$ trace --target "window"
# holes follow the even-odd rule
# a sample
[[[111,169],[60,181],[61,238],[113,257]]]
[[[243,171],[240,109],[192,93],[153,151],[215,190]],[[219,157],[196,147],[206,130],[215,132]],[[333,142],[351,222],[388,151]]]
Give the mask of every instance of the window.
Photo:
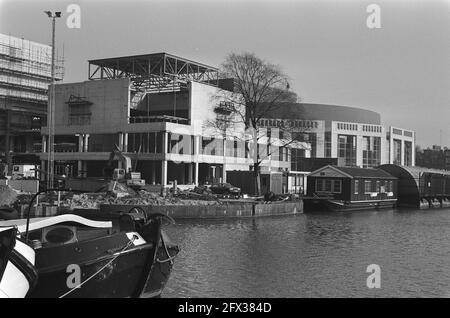
[[[401,159],[402,155],[401,146],[401,140],[395,139],[393,141],[393,149],[394,157],[393,162],[394,164],[401,165]]]
[[[354,193],[356,196],[359,192],[359,180],[354,180]]]
[[[323,191],[324,189],[324,185],[323,187],[324,180],[322,179],[316,179],[316,191]]]
[[[376,187],[375,192],[379,193],[380,191],[380,181],[378,181],[380,180],[376,181]]]
[[[356,166],[356,136],[352,135],[338,135],[338,158],[342,159],[344,161],[344,165],[347,166]]]
[[[365,180],[365,184],[364,182],[365,188],[365,193],[371,193],[372,191],[372,186],[371,188],[372,182],[369,180]]]
[[[392,192],[393,190],[393,181],[387,181],[385,182],[386,192]]]
[[[327,192],[331,192],[332,190],[332,180],[326,179],[325,182],[325,191]]]
[[[333,180],[333,193],[341,193],[341,180]]]
[[[369,136],[363,136],[362,142],[363,154],[363,168],[379,166],[381,162],[381,137]]]

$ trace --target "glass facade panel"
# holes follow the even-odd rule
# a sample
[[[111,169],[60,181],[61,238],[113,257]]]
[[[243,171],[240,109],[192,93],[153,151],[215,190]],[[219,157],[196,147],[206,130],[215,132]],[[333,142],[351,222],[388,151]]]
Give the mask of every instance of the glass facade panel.
[[[394,139],[393,142],[393,164],[401,165],[401,158],[402,154],[401,147],[401,140]]]
[[[342,159],[345,166],[356,166],[356,136],[352,135],[338,135],[338,158]]]
[[[410,166],[412,163],[412,142],[408,141],[405,141],[404,144],[404,165],[406,166]]]
[[[370,167],[374,167],[380,165],[381,161],[381,137],[363,136],[363,143],[362,147],[363,151],[363,167],[365,168]]]

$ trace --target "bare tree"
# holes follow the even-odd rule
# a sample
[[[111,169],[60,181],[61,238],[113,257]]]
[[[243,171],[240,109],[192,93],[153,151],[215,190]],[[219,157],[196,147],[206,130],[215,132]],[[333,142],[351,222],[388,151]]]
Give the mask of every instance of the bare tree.
[[[250,141],[244,145],[251,145],[247,150],[253,159],[253,175],[257,194],[261,193],[260,170],[261,162],[275,151],[297,142],[299,128],[294,126],[292,120],[278,120],[276,128],[284,138],[276,138],[277,147],[272,147],[274,138],[271,130],[263,128],[262,121],[268,118],[276,118],[277,110],[284,106],[283,103],[297,103],[297,95],[290,90],[290,85],[288,76],[284,74],[280,67],[262,60],[252,53],[236,54],[232,53],[227,56],[222,66],[222,77],[234,79],[234,87],[232,91],[221,91],[217,97],[234,116],[218,114],[216,121],[210,122],[210,126],[222,132],[224,139],[227,134],[229,127],[239,121],[244,124],[245,130],[241,140]],[[262,152],[257,145],[262,139],[267,147]]]

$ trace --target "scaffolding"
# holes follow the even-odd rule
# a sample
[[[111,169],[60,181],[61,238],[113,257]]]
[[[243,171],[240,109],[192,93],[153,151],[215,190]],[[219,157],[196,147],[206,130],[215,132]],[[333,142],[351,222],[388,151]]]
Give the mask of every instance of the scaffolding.
[[[0,97],[7,99],[46,105],[48,98],[48,86],[51,81],[51,54],[52,50],[51,46],[46,45],[8,35],[0,34]],[[56,80],[62,80],[64,74],[63,59],[58,59],[56,66],[57,73],[55,77]]]

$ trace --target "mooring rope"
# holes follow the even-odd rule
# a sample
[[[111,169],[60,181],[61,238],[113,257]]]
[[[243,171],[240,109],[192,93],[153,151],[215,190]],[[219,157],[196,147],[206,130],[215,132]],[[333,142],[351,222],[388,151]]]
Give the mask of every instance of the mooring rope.
[[[63,298],[71,293],[77,289],[80,288],[86,283],[101,272],[103,270],[111,264],[124,252],[131,246],[136,239],[138,239],[139,238],[134,235],[131,239],[123,249],[113,258],[106,264],[103,266],[96,272],[84,281],[71,289],[69,291],[62,295],[57,298]]]

